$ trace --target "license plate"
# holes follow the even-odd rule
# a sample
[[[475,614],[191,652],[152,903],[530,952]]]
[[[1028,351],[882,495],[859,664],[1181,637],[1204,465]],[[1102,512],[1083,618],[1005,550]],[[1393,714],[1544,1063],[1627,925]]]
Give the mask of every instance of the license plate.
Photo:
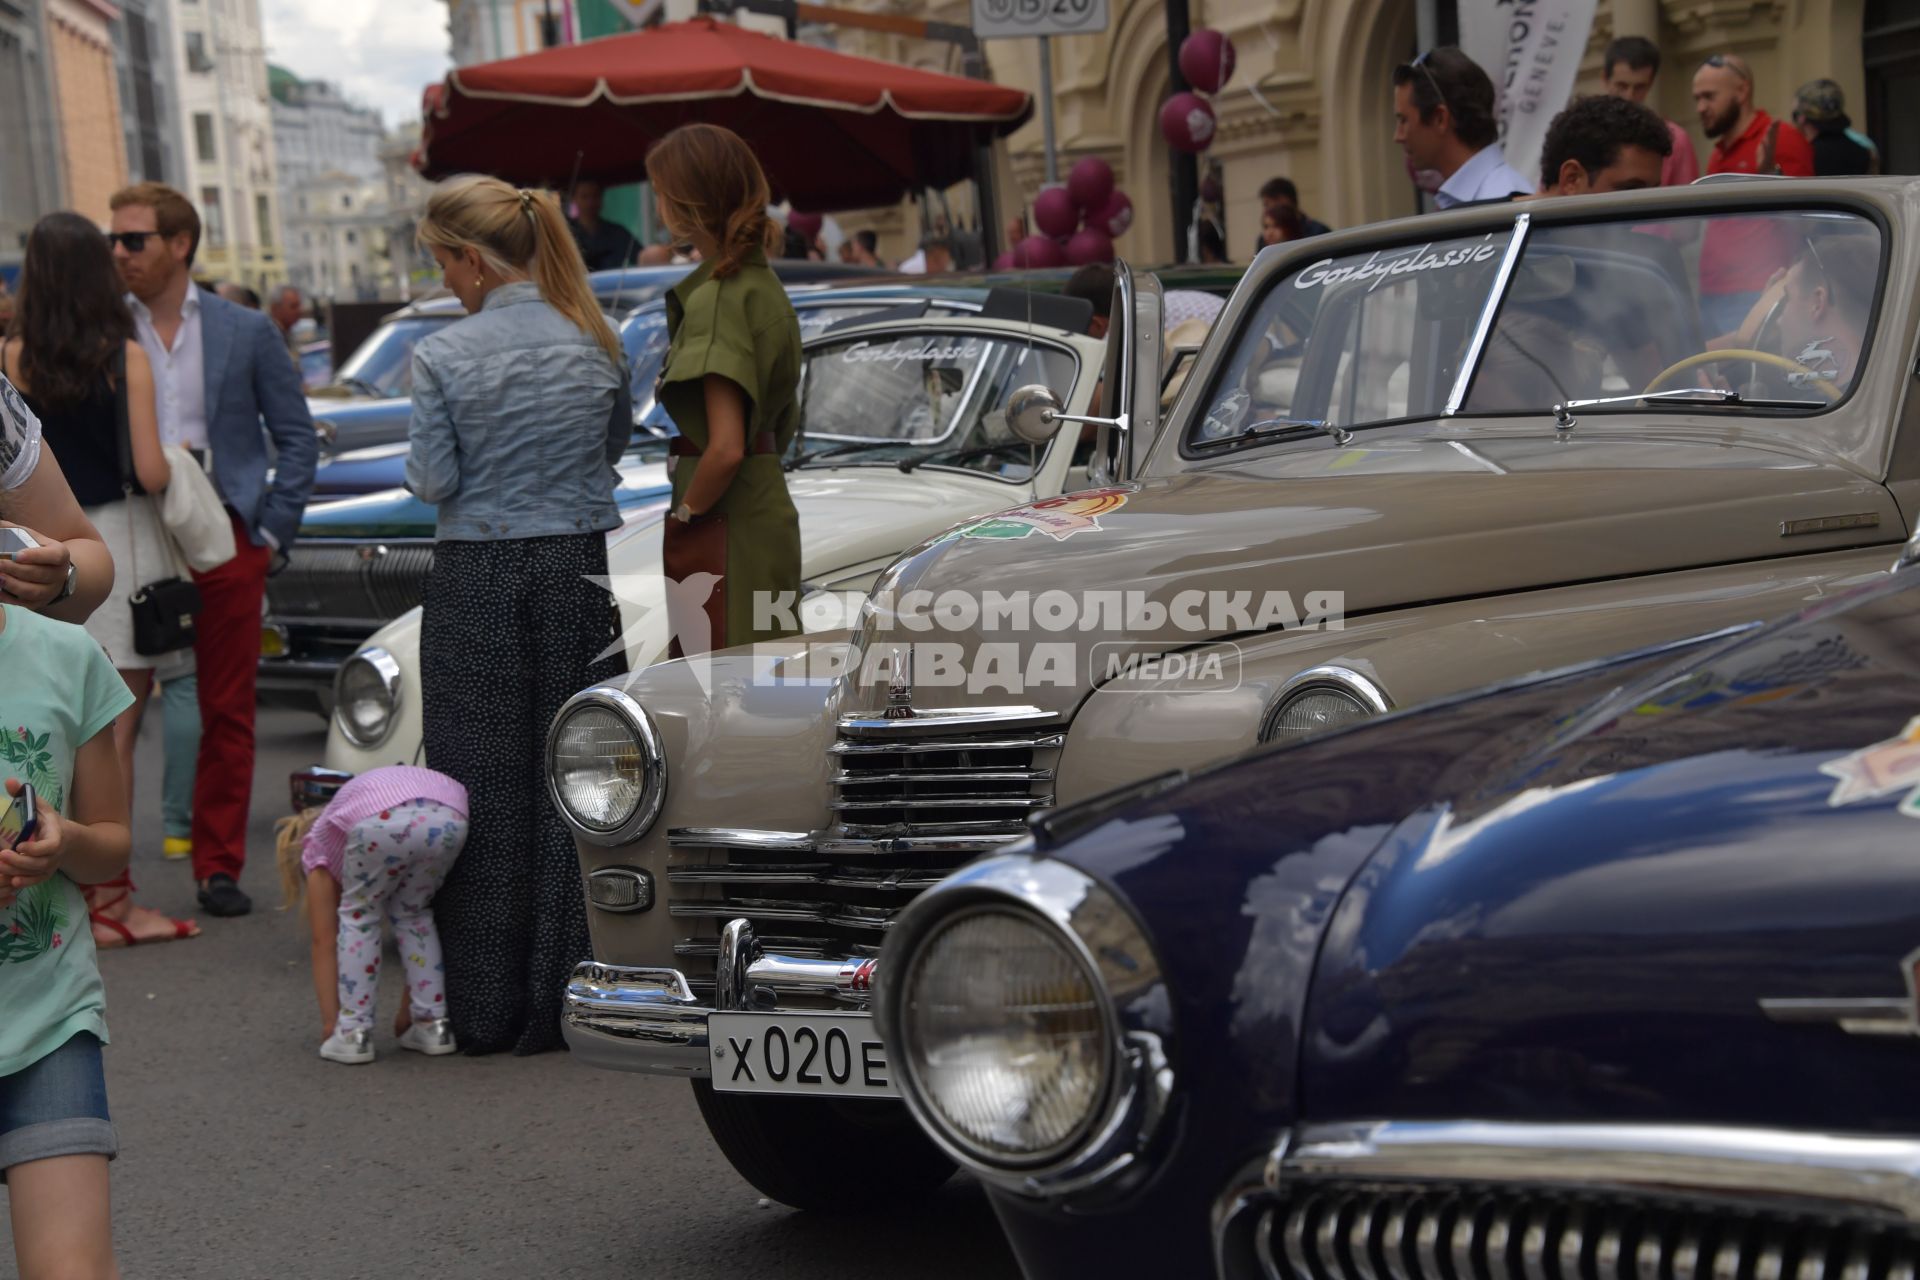
[[[900,1096],[871,1016],[863,1013],[713,1013],[708,1018],[713,1088],[726,1092],[851,1097],[892,1098]]]

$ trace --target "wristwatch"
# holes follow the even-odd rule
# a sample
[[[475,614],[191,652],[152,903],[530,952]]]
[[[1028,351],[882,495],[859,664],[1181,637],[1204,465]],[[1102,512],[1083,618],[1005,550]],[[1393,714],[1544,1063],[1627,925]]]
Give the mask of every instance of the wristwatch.
[[[689,503],[683,500],[679,505],[672,509],[671,515],[683,523],[690,524],[693,518]]]
[[[67,599],[74,594],[77,582],[77,566],[70,558],[67,568],[65,580],[61,589],[52,600],[56,603]]]

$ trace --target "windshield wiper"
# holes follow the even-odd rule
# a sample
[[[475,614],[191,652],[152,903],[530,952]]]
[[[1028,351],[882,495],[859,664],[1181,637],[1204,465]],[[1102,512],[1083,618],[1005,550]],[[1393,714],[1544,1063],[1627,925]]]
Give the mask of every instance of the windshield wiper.
[[[1748,398],[1733,390],[1724,388],[1700,388],[1696,387],[1657,392],[1588,399],[1569,400],[1563,407],[1568,410],[1650,401],[1725,404],[1776,408],[1821,407],[1824,402],[1816,400],[1784,400],[1764,398]]]
[[[1345,428],[1324,420],[1286,417],[1277,417],[1257,421],[1249,424],[1238,433],[1242,437],[1253,437],[1294,429],[1312,429],[1331,437],[1337,445],[1345,445],[1351,442],[1353,434]]]
[[[899,448],[903,442],[897,440],[887,439],[849,442],[797,456],[784,463],[785,470],[789,472],[811,463],[833,457],[880,448]]]
[[[1029,450],[1034,447],[1021,440],[1007,440],[960,451],[950,450],[930,452],[903,459],[896,465],[903,474],[909,473],[921,464],[944,458],[951,464],[960,464],[973,459],[985,457],[1012,450]]]

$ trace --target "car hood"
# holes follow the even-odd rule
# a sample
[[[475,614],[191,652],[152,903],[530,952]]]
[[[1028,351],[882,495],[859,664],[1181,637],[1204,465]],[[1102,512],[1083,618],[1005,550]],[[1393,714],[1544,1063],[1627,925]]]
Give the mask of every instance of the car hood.
[[[1884,487],[1840,466],[1726,441],[1586,441],[1476,436],[1473,442],[1415,439],[1249,456],[1219,467],[1035,502],[949,531],[916,548],[885,574],[858,637],[859,650],[934,642],[956,645],[963,664],[989,642],[1071,644],[1082,661],[1100,644],[1144,650],[1179,648],[1286,624],[1334,604],[1348,616],[1420,602],[1463,598],[1897,540],[1905,526]],[[991,588],[1036,602],[1047,592],[1066,592],[1078,609],[1064,627],[990,630],[886,610],[888,590],[895,606]],[[1027,689],[1023,702],[1064,715],[1088,689],[1084,677]],[[1128,627],[1108,627],[1090,593],[1136,592],[1150,607]],[[1783,522],[1869,512],[1876,525],[1783,538]],[[885,680],[850,685],[845,711],[878,712],[889,693]],[[1241,592],[1255,618],[1264,603],[1276,611],[1250,628],[1229,612],[1216,618],[1208,599],[1230,601]],[[941,691],[951,705],[1007,701],[1004,689]],[[1199,623],[1166,607],[1192,592],[1204,593]]]
[[[1920,972],[1920,572],[1910,571],[1522,732],[1461,735],[1498,697],[1391,720],[1292,754],[1295,762],[1427,776],[1405,792],[1408,814],[1348,888],[1323,946],[1304,1023],[1299,1093],[1317,1118],[1470,1116],[1485,1120],[1659,1122],[1912,1132],[1920,1116],[1911,1085]]]
[[[407,415],[411,412],[411,397],[370,397],[360,392],[342,387],[323,395],[310,395],[307,399],[310,414],[316,421],[324,419],[341,423],[367,418],[385,419],[396,414]]]
[[[433,538],[436,528],[435,508],[401,487],[310,505],[304,513],[299,532],[302,538]],[[623,511],[660,501],[670,489],[664,462],[625,462],[620,467],[621,480],[614,497]],[[378,465],[378,460],[370,460],[367,465]]]
[[[369,493],[394,487],[403,482],[405,462],[409,447],[405,442],[356,449],[331,456],[322,456],[316,468],[314,494],[320,496]]]
[[[891,560],[901,552],[954,525],[998,509],[1021,496],[1021,488],[983,477],[932,467],[920,467],[907,474],[890,465],[800,469],[787,474],[789,492],[799,515],[804,562],[809,578],[877,560]]]

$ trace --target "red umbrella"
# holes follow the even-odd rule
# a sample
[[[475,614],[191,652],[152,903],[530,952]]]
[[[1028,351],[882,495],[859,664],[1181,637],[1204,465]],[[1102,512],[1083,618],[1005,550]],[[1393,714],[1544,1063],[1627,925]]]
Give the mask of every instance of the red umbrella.
[[[575,176],[613,183],[643,178],[645,152],[656,139],[678,125],[701,120],[734,129],[754,147],[776,188],[796,207],[821,212],[891,204],[915,188],[948,186],[971,176],[975,148],[1019,127],[1034,110],[1030,94],[1003,86],[852,56],[771,37],[702,15],[688,21],[455,70],[427,92],[425,125],[417,166],[429,179],[480,171],[523,184],[565,184]]]

